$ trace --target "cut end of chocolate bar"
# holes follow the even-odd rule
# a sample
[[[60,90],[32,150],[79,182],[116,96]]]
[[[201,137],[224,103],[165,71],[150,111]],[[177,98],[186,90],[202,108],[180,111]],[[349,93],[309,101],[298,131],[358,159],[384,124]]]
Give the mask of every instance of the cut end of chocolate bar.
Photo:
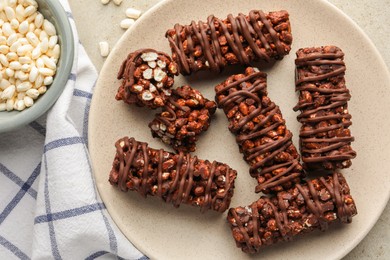
[[[197,90],[186,85],[173,90],[172,95],[168,100],[161,113],[157,114],[154,120],[149,124],[153,137],[162,139],[160,140],[174,148],[178,152],[194,152],[196,149],[196,143],[200,135],[208,129],[210,124],[212,115],[215,113],[216,107],[216,103],[207,99]]]
[[[134,104],[141,107],[146,106],[152,109],[164,106],[171,95],[171,88],[174,82],[174,76],[179,74],[178,73],[177,65],[168,54],[151,49],[141,49],[129,54],[128,56],[123,62],[118,74],[117,78],[123,81],[122,82],[115,97],[118,100],[122,100],[128,104]]]

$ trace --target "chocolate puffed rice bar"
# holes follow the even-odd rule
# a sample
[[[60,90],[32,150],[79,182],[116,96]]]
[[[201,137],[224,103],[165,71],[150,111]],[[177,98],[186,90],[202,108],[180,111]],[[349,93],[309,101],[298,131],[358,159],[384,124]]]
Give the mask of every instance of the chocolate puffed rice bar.
[[[351,116],[348,111],[348,102],[351,97],[349,90],[346,88],[344,75],[346,68],[344,61],[344,54],[340,48],[333,46],[327,46],[316,48],[304,48],[297,51],[296,68],[296,90],[299,91],[299,101],[294,110],[300,110],[301,114],[298,117],[299,122],[302,123],[300,134],[300,146],[304,169],[322,169],[331,170],[350,167],[352,163],[350,160],[356,157],[356,152],[351,148],[351,142],[355,140],[348,128],[352,124],[351,120]]]
[[[260,251],[265,246],[275,244],[282,241],[288,241],[293,239],[298,235],[310,232],[317,229],[326,230],[329,224],[336,222],[350,223],[357,212],[356,206],[350,192],[349,186],[341,173],[333,173],[325,178],[323,177],[309,181],[303,185],[298,184],[293,188],[278,193],[270,198],[264,196],[255,202],[248,206],[244,207],[231,208],[228,213],[227,219],[237,246],[244,252],[252,254]]]
[[[182,153],[175,154],[160,150],[149,148],[147,143],[137,141],[133,138],[124,137],[115,143],[116,153],[112,169],[109,176],[109,182],[113,185],[118,187],[122,191],[126,191],[130,190],[139,192],[142,196],[146,197],[147,195],[160,197],[163,201],[173,204],[176,208],[181,204],[189,204],[200,208],[202,212],[206,210],[211,209],[219,212],[223,212],[229,207],[234,189],[234,181],[238,173],[227,165],[219,162],[198,159],[197,157]]]
[[[296,183],[299,183],[304,176],[299,160],[299,155],[295,147],[292,142],[292,133],[288,130],[279,108],[275,103],[271,101],[267,95],[266,82],[267,75],[256,68],[249,67],[245,69],[245,74],[239,74],[231,76],[225,81],[215,87],[216,95],[216,100],[218,107],[223,109],[229,121],[229,130],[236,135],[236,140],[239,146],[240,150],[244,155],[244,159],[250,166],[250,175],[258,180],[258,185],[255,192],[261,192],[268,193],[271,191],[275,192],[290,188]]]
[[[178,65],[179,71],[182,75],[187,75],[200,70],[209,70],[220,72],[226,65],[241,64],[248,64],[253,61],[263,60],[268,61],[272,58],[277,59],[281,59],[291,51],[292,37],[288,11],[278,11],[266,13],[260,10],[251,10],[248,16],[241,13],[234,18],[230,13],[227,18],[223,20],[211,15],[207,18],[207,22],[198,22],[192,21],[190,25],[184,25],[176,24],[173,29],[169,29],[165,34],[168,39],[172,50],[172,56]]]

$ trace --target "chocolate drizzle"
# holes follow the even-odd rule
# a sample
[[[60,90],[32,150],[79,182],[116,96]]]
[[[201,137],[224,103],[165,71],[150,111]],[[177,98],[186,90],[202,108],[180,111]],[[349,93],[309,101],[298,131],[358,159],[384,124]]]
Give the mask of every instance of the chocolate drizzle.
[[[292,240],[296,235],[309,232],[315,229],[326,230],[329,224],[334,222],[338,219],[341,223],[350,223],[353,216],[357,214],[356,208],[353,200],[349,193],[349,188],[342,174],[338,173],[334,173],[326,178],[323,177],[309,181],[305,184],[297,184],[295,188],[281,192],[270,198],[266,197],[262,197],[257,201],[246,207],[230,208],[227,219],[230,224],[237,244],[244,252],[251,253],[260,252],[260,247],[284,241]]]
[[[252,10],[247,17],[241,13],[234,17],[230,13],[226,19],[222,20],[212,15],[209,16],[206,23],[192,21],[190,25],[184,25],[176,24],[173,29],[167,31],[166,36],[170,44],[174,59],[179,66],[180,73],[185,74],[190,74],[199,70],[210,69],[216,72],[220,72],[227,64],[248,64],[252,61],[261,60],[269,61],[271,57],[278,59],[289,53],[292,39],[290,31],[289,16],[286,11],[273,12],[266,14],[260,10]]]
[[[266,74],[262,72],[256,71],[252,68],[247,68],[250,72],[245,75],[235,75],[216,87],[216,98],[218,106],[223,109],[230,122],[229,128],[236,136],[236,141],[240,145],[240,149],[244,154],[244,158],[250,165],[250,175],[258,179],[259,184],[256,188],[256,192],[267,191],[276,187],[280,190],[284,187],[291,187],[291,183],[298,183],[303,176],[302,169],[299,163],[299,157],[291,140],[292,136],[291,132],[285,129],[285,122],[282,117],[279,107],[267,98],[266,83]],[[251,104],[251,108],[246,115],[233,115],[229,118],[231,111],[239,110],[242,104]],[[279,134],[270,137],[270,133],[277,133],[279,130]],[[248,146],[247,143],[254,144]],[[247,124],[251,124],[250,128]]]
[[[300,92],[300,101],[294,108],[295,111],[300,110],[301,114],[297,118],[302,124],[300,135],[302,158],[305,167],[310,168],[316,168],[323,167],[326,169],[345,168],[351,166],[351,159],[356,158],[356,153],[350,146],[351,142],[354,141],[354,137],[352,137],[348,128],[351,124],[351,116],[348,112],[348,102],[351,97],[348,89],[346,88],[344,76],[346,68],[343,60],[344,54],[339,48],[332,46],[325,46],[327,47],[302,49],[297,52],[296,67],[297,67],[296,80],[296,90]]]
[[[188,204],[199,206],[202,212],[208,209],[212,209],[221,212],[225,211],[229,206],[231,198],[233,195],[234,183],[237,173],[228,166],[222,163],[205,161],[182,153],[176,155],[165,151],[161,149],[157,150],[149,148],[147,143],[138,142],[133,138],[124,137],[115,143],[116,150],[116,154],[109,180],[112,185],[117,185],[120,190],[127,191],[128,189],[138,191],[144,198],[148,195],[157,196],[177,207],[181,204]]]
[[[161,116],[163,115],[160,114],[156,116],[156,120],[168,126],[172,125],[175,121],[177,119],[175,111],[172,107],[176,108],[185,112],[189,111],[191,109],[187,106],[183,106],[174,101],[172,97],[171,96],[168,100],[167,104],[164,106],[164,110],[172,117]]]

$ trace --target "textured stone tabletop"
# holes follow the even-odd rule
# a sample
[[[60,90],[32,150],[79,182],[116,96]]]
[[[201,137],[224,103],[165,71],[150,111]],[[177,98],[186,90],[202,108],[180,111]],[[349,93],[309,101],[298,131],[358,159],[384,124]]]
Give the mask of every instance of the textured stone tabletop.
[[[102,67],[105,59],[100,56],[98,44],[101,41],[107,41],[112,48],[124,32],[119,25],[120,21],[125,18],[125,12],[126,8],[131,7],[141,10],[144,12],[161,0],[124,0],[120,6],[116,6],[112,1],[107,5],[102,5],[100,0],[69,0],[78,29],[79,36],[81,41],[99,72]],[[373,42],[381,54],[386,64],[390,65],[390,49],[387,44],[390,42],[390,5],[390,0],[356,0],[352,1],[336,0],[329,0],[329,2],[335,5],[354,20],[363,30]],[[360,244],[343,259],[390,259],[390,205],[388,204],[379,220],[373,228]]]

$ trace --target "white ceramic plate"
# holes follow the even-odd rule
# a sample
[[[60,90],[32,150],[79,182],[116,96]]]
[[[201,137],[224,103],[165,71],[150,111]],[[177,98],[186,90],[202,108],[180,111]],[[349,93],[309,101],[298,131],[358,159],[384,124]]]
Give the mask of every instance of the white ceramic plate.
[[[301,0],[287,1],[246,0],[242,1],[228,0],[201,1],[171,0],[162,3],[149,11],[126,33],[113,50],[100,75],[92,102],[89,129],[90,151],[98,190],[111,216],[123,233],[134,245],[151,258],[166,259],[250,259],[236,247],[224,214],[209,212],[203,215],[195,208],[183,205],[178,210],[156,198],[144,199],[136,193],[124,193],[110,186],[108,178],[115,152],[114,141],[126,135],[149,143],[151,147],[170,149],[152,137],[147,126],[155,112],[144,108],[130,107],[113,99],[119,85],[116,75],[122,61],[130,51],[140,48],[150,47],[170,53],[168,42],[164,36],[166,31],[176,23],[188,24],[192,20],[205,20],[210,13],[222,18],[229,14],[248,13],[252,9],[271,11],[284,9],[289,11],[294,39],[291,54],[273,65],[260,67],[268,74],[269,96],[280,106],[289,128],[295,135],[294,140],[296,145],[299,127],[293,108],[298,99],[294,91],[295,52],[298,48],[334,44],[344,50],[347,69],[346,78],[352,97],[349,106],[353,119],[351,130],[356,139],[352,146],[358,153],[352,167],[343,171],[348,181],[358,209],[358,214],[350,225],[334,225],[327,233],[316,232],[291,242],[266,248],[253,258],[265,259],[334,259],[343,257],[361,241],[378,219],[389,198],[390,179],[387,172],[390,167],[390,143],[388,110],[390,112],[390,78],[385,65],[376,49],[358,26],[337,9],[324,1]],[[256,181],[249,176],[247,164],[243,161],[233,136],[227,129],[227,121],[222,111],[218,111],[208,132],[202,136],[198,144],[196,153],[199,157],[228,163],[239,172],[235,192],[231,206],[248,205],[259,197],[254,191]],[[220,75],[202,72],[190,77],[177,77],[175,86],[187,83],[200,90],[210,99],[214,99],[214,86],[225,79],[229,74],[239,72],[241,68],[228,68]]]

